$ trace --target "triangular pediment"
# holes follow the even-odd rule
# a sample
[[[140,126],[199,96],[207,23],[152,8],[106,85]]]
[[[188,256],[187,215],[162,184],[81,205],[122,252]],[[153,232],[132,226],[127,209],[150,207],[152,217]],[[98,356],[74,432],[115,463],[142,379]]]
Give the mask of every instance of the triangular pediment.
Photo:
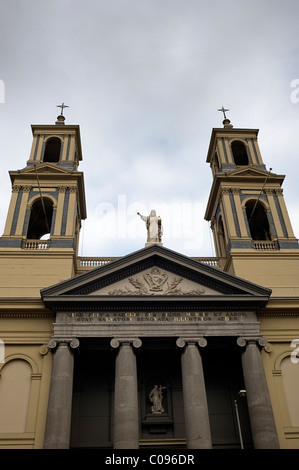
[[[210,266],[158,245],[153,245],[118,259],[106,265],[97,268],[48,288],[43,289],[41,293],[43,300],[50,305],[70,302],[77,305],[85,302],[92,303],[118,303],[127,302],[127,304],[142,302],[150,303],[160,301],[193,302],[197,305],[209,302],[247,302],[265,304],[270,296],[271,291]]]
[[[230,171],[229,174],[231,176],[240,176],[245,177],[260,176],[265,177],[268,173],[268,171],[259,168],[251,167],[253,166],[248,166],[246,167],[238,168],[238,169]]]
[[[259,180],[264,180],[267,178],[267,182],[275,182],[281,184],[284,179],[284,175],[278,175],[269,171],[262,168],[258,168],[253,166],[247,166],[243,167],[240,167],[235,170],[232,170],[228,172],[225,172],[225,176],[219,173],[218,177],[222,178],[241,179],[245,181],[247,178],[252,180],[255,179]]]
[[[36,174],[37,171],[38,175],[43,174],[50,174],[48,173],[60,175],[61,174],[65,174],[69,175],[72,171],[72,170],[64,168],[56,164],[52,164],[47,162],[43,163],[41,163],[36,166],[29,166],[25,168],[18,171],[19,174],[33,175],[37,175]]]
[[[195,281],[185,277],[183,272],[181,276],[166,269],[162,269],[156,265],[152,267],[141,271],[135,275],[126,277],[121,280],[100,288],[92,292],[88,295],[129,296],[185,296],[220,295],[221,293],[207,285]]]

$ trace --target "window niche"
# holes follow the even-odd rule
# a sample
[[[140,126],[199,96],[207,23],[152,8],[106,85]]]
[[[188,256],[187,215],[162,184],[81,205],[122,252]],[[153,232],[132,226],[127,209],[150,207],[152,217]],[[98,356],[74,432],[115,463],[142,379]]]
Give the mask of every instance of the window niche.
[[[173,423],[172,415],[171,390],[163,377],[152,377],[145,383],[144,392],[144,405],[145,415],[143,420],[143,424],[147,429],[150,434],[166,434]]]
[[[48,139],[46,143],[45,148],[43,160],[45,162],[55,163],[59,162],[60,158],[61,148],[61,141],[58,137],[55,137]]]
[[[251,200],[246,203],[246,213],[248,221],[251,237],[254,240],[268,241],[272,240],[269,223],[267,215],[266,210],[263,204],[255,200]]]
[[[233,141],[231,144],[232,153],[233,155],[234,161],[237,166],[245,166],[249,164],[248,156],[246,147],[244,143],[240,141]]]
[[[26,425],[28,413],[31,387],[31,378],[32,370],[30,364],[26,361],[22,359],[14,359],[5,364],[1,370],[0,393],[0,414],[1,418],[0,423],[0,433],[24,433],[26,430]]]
[[[53,203],[50,199],[46,198],[40,198],[33,203],[31,210],[28,228],[27,235],[27,239],[38,240],[47,235],[50,237],[51,226],[53,213]]]

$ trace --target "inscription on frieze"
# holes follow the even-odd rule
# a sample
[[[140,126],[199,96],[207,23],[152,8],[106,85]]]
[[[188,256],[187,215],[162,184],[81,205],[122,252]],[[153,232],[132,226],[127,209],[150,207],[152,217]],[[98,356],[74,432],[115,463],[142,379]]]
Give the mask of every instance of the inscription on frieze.
[[[142,311],[138,312],[129,312],[72,312],[67,314],[67,322],[70,323],[80,322],[93,323],[103,322],[107,323],[116,322],[128,322],[137,324],[144,323],[167,323],[190,322],[196,323],[203,322],[213,323],[226,322],[246,322],[254,320],[254,312],[229,312],[225,311],[209,312],[200,311],[178,312],[154,312],[156,311],[146,312]]]

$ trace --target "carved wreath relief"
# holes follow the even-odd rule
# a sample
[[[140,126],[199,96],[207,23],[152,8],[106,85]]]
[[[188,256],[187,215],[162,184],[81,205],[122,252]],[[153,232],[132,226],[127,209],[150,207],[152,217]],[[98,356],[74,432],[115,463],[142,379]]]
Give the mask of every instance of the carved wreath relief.
[[[202,288],[190,290],[184,290],[180,285],[184,278],[179,278],[174,276],[170,276],[166,273],[155,267],[150,270],[150,272],[137,277],[130,277],[128,280],[132,286],[136,289],[132,290],[128,285],[123,289],[116,289],[109,291],[109,295],[203,295],[206,290]]]

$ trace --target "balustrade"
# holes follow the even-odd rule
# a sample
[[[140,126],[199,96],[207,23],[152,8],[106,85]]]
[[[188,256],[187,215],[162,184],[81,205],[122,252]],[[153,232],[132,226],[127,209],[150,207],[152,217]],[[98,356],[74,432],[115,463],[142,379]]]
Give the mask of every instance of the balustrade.
[[[50,240],[32,240],[28,239],[23,241],[23,249],[32,250],[43,250],[48,249],[50,244]]]

